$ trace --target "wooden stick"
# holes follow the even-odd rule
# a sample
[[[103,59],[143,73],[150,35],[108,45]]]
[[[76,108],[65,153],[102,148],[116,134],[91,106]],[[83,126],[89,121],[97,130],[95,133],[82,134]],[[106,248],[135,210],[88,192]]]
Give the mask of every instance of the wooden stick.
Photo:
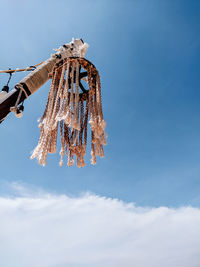
[[[12,73],[26,71],[30,71],[34,70],[37,66],[41,65],[43,62],[39,63],[33,66],[30,66],[26,68],[18,69],[19,68],[15,69],[3,70],[0,70],[0,73]]]

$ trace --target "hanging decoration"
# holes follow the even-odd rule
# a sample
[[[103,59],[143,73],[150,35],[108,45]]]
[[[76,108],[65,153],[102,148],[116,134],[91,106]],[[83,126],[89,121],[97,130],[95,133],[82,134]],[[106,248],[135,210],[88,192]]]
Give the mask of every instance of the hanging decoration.
[[[52,79],[45,110],[39,124],[40,131],[41,135],[38,144],[31,155],[31,159],[36,158],[41,165],[45,166],[48,153],[56,153],[58,144],[61,143],[60,156],[60,165],[63,165],[64,156],[67,156],[67,165],[72,166],[76,160],[77,167],[85,167],[85,158],[88,136],[88,132],[90,132],[91,148],[91,163],[96,165],[96,156],[104,157],[103,145],[106,145],[105,122],[103,116],[101,97],[101,86],[99,73],[93,64],[84,57],[88,47],[89,46],[80,39],[73,39],[70,43],[64,45],[58,49],[56,54],[52,55],[51,58],[43,62],[19,83],[15,87],[15,92],[11,95],[13,99],[10,106],[9,111],[14,111],[19,110],[18,105],[42,86],[48,79]],[[57,141],[58,135],[60,135],[60,142]],[[1,110],[1,100],[0,102],[0,112]],[[15,102],[13,95],[15,95]]]

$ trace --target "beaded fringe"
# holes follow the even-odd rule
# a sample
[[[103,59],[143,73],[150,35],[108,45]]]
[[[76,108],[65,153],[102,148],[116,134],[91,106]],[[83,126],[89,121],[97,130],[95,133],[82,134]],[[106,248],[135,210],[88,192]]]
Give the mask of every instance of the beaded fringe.
[[[91,127],[91,163],[96,165],[96,156],[104,157],[104,151],[102,146],[106,144],[105,135],[105,123],[103,116],[101,98],[101,87],[99,74],[94,65],[84,58],[72,58],[70,57],[63,60],[55,66],[51,75],[52,81],[51,85],[45,110],[40,122],[39,126],[41,134],[38,144],[32,154],[31,159],[36,158],[41,165],[45,166],[46,164],[48,153],[55,153],[57,146],[57,136],[59,129],[61,138],[60,163],[61,167],[63,164],[63,158],[65,154],[68,158],[67,166],[73,166],[75,155],[78,168],[79,167],[85,167],[85,157],[87,141],[87,130],[88,120]],[[87,71],[87,81],[89,89],[79,94],[79,76],[81,68]]]

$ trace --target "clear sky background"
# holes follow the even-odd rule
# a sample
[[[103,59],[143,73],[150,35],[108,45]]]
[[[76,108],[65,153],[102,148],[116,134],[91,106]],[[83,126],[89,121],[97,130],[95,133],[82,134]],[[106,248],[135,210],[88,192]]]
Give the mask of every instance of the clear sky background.
[[[121,1],[62,1],[1,1],[0,17],[1,27],[1,41],[0,45],[1,69],[24,67],[36,64],[48,58],[55,48],[70,41],[72,37],[81,38],[90,45],[86,57],[95,64],[101,75],[104,116],[107,123],[108,144],[105,148],[105,159],[99,159],[96,166],[90,165],[90,156],[88,150],[87,167],[79,169],[75,167],[59,167],[59,155],[49,155],[45,169],[29,159],[30,153],[36,145],[39,137],[39,132],[37,119],[42,115],[47,99],[50,83],[45,85],[25,102],[25,110],[23,119],[16,119],[12,113],[1,126],[0,136],[1,144],[1,173],[2,191],[6,190],[6,182],[19,182],[42,188],[51,192],[64,193],[75,195],[88,191],[101,195],[133,202],[138,205],[161,206],[200,205],[200,97],[199,60],[200,4],[199,0],[187,1],[158,0],[148,1],[143,0]],[[16,74],[9,85],[14,86],[27,73]],[[1,74],[0,79],[2,87],[7,80],[8,75]]]
[[[34,160],[29,159],[31,152],[37,144],[40,134],[37,119],[43,114],[50,86],[50,81],[46,84],[25,102],[25,111],[22,119],[17,119],[12,113],[0,126],[0,266],[7,267],[144,267],[200,267],[200,96],[200,0],[92,0],[78,1],[60,0],[18,0],[0,1],[0,22],[1,28],[0,57],[0,69],[19,68],[36,64],[49,58],[55,48],[71,41],[72,37],[81,38],[90,45],[86,57],[95,64],[101,75],[103,107],[108,136],[104,159],[98,159],[96,167],[90,164],[90,150],[87,155],[87,166],[80,169],[75,167],[68,168],[66,159],[63,167],[59,167],[59,153],[48,156],[47,167],[42,167]],[[14,74],[10,84],[11,88],[28,73]],[[3,88],[8,79],[8,74],[0,74],[0,83]]]

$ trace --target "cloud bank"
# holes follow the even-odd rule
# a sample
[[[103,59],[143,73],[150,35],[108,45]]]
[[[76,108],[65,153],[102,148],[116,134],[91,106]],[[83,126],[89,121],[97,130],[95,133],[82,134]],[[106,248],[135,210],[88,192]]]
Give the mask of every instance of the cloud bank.
[[[81,266],[88,267],[172,267],[200,267],[200,209],[189,207],[185,207],[177,209],[172,209],[164,207],[156,208],[142,208],[114,199],[105,198],[89,194],[75,198],[64,195],[50,195],[43,193],[37,196],[5,197],[0,197],[0,266],[7,267],[77,267]]]

